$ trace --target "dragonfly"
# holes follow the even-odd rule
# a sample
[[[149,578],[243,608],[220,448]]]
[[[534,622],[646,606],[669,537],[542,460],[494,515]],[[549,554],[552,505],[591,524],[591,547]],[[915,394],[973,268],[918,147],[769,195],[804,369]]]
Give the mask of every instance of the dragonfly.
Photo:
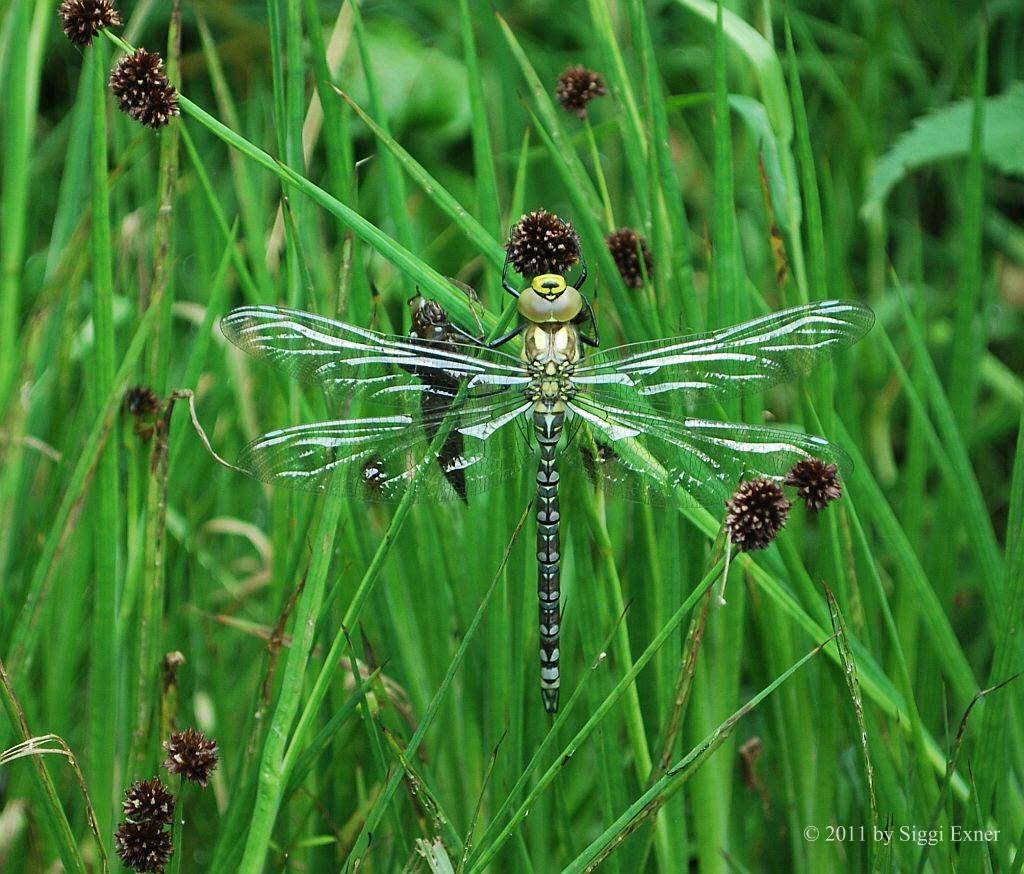
[[[852,345],[873,326],[872,310],[854,301],[828,300],[797,306],[714,331],[601,349],[597,318],[582,289],[587,277],[585,260],[574,284],[558,272],[537,275],[523,289],[511,284],[507,259],[501,285],[516,301],[518,320],[509,333],[487,342],[449,320],[441,306],[427,300],[417,309],[412,336],[390,335],[315,314],[274,306],[248,306],[233,310],[221,322],[224,335],[244,351],[322,389],[332,401],[361,415],[281,428],[259,437],[244,449],[237,465],[263,482],[369,501],[400,499],[411,488],[411,499],[472,502],[484,491],[519,477],[526,466],[536,469],[536,553],[538,569],[540,688],[545,711],[557,713],[560,687],[561,565],[560,462],[581,468],[596,488],[633,500],[705,506],[717,514],[744,476],[766,476],[780,481],[797,460],[816,458],[850,469],[843,450],[820,437],[788,429],[718,421],[707,413],[722,410],[721,402],[795,379],[840,349]],[[519,354],[507,351],[521,337]]]

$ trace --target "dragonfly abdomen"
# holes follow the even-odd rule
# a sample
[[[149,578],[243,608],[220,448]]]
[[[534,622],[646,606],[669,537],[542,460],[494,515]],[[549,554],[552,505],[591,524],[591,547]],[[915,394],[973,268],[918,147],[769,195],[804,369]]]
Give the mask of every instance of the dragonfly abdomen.
[[[537,542],[540,643],[540,672],[542,700],[546,711],[553,714],[558,711],[560,678],[559,662],[560,600],[560,519],[558,490],[559,478],[556,451],[564,420],[564,412],[538,406],[534,413],[534,426],[540,448],[540,460],[537,475]]]

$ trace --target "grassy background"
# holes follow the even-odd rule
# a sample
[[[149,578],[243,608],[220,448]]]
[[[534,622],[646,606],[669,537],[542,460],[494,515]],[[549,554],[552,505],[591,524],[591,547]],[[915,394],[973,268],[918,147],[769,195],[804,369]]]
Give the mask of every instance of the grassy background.
[[[1020,681],[987,696],[960,722],[976,695],[1021,670],[1018,630],[1024,605],[1024,235],[1019,155],[1024,113],[999,98],[1023,75],[1024,13],[1017,3],[900,2],[806,3],[602,0],[571,4],[440,4],[427,2],[192,4],[139,3],[123,9],[126,41],[162,52],[182,86],[184,116],[158,135],[116,113],[104,83],[117,49],[103,38],[82,53],[63,39],[52,0],[0,0],[0,123],[3,139],[0,324],[0,644],[5,670],[3,748],[52,732],[75,754],[108,855],[124,785],[156,773],[168,725],[196,725],[218,739],[223,761],[209,790],[186,790],[175,864],[182,871],[370,869],[576,871],[607,855],[602,871],[643,871],[1020,870],[1024,806]],[[852,296],[876,308],[876,329],[832,368],[728,413],[800,426],[840,442],[857,462],[842,501],[814,521],[800,509],[768,552],[732,561],[723,605],[714,514],[643,508],[566,492],[562,713],[553,729],[539,704],[532,521],[517,538],[531,475],[471,506],[377,508],[273,492],[216,465],[190,427],[183,400],[149,439],[119,406],[128,384],[191,390],[215,448],[228,457],[259,432],[325,414],[323,401],[228,349],[215,321],[238,302],[282,302],[386,329],[405,330],[416,286],[465,319],[465,301],[442,276],[470,281],[498,324],[503,231],[524,210],[544,207],[574,220],[592,269],[605,346],[724,324],[804,300]],[[91,835],[84,792],[68,759],[15,752],[0,771],[0,868],[11,871],[100,869],[103,853]],[[624,288],[600,239],[619,224],[639,228],[654,251],[654,281],[641,291]],[[576,61],[604,72],[612,94],[593,103],[588,127],[552,103],[555,76]],[[952,843],[951,826],[999,829],[989,843]],[[163,682],[161,657],[183,653],[175,684]],[[891,844],[871,840],[873,827],[897,829]]]

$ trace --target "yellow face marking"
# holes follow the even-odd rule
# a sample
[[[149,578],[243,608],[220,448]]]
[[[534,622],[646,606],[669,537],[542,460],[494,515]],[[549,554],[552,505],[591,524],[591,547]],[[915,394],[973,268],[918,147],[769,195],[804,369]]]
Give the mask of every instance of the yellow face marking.
[[[564,276],[557,274],[548,273],[536,276],[532,281],[531,286],[536,293],[548,300],[553,300],[563,293],[567,286]]]

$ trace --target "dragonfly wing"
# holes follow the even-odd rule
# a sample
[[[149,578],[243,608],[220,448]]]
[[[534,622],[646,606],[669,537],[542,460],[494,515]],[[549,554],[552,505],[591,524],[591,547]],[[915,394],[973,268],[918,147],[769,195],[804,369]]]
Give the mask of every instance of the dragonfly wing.
[[[837,464],[845,476],[852,466],[844,451],[824,439],[794,431],[753,425],[725,423],[693,418],[674,421],[657,413],[598,403],[579,395],[569,407],[588,424],[589,438],[581,435],[578,445],[584,467],[594,481],[598,476],[610,491],[627,498],[656,503],[683,500],[702,505],[717,514],[742,479],[763,475],[781,482],[793,464],[802,459],[816,458]]]
[[[695,407],[701,403],[758,391],[795,378],[811,369],[836,350],[853,344],[870,329],[875,319],[871,310],[858,302],[826,300],[759,317],[745,323],[708,333],[626,345],[589,356],[573,375],[573,382],[585,391],[590,387],[602,387],[621,398],[637,393],[652,402],[669,393]]]
[[[519,395],[494,400],[489,407],[424,417],[401,415],[330,421],[286,428],[265,434],[244,448],[238,465],[263,481],[286,487],[346,495],[370,501],[388,501],[400,498],[416,476],[417,497],[428,496],[435,500],[466,499],[521,473],[530,450],[514,430],[503,428],[531,406]],[[429,453],[431,442],[447,419],[455,424],[438,453]]]
[[[273,306],[252,306],[235,309],[221,320],[222,331],[231,342],[253,356],[272,362],[284,371],[323,388],[330,395],[348,400],[358,398],[412,413],[422,406],[424,395],[451,399],[461,385],[466,384],[467,405],[479,397],[486,404],[496,392],[516,393],[513,388],[530,382],[521,360],[503,352],[469,344],[441,343],[380,333],[310,313]]]

